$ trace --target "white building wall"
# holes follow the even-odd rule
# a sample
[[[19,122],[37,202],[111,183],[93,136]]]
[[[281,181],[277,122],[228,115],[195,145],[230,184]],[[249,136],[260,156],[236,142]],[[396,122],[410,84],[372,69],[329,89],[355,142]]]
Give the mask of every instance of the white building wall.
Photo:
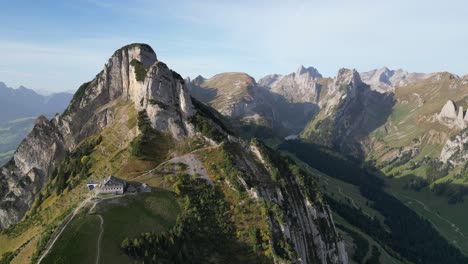
[[[104,187],[98,188],[96,189],[97,193],[110,193],[123,194],[123,188],[122,186],[120,187]]]

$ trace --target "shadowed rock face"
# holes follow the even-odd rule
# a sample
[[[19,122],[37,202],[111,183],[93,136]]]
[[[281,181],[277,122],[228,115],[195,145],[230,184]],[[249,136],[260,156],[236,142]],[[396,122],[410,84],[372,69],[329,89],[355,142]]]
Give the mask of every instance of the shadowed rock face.
[[[312,67],[306,68],[304,66],[300,66],[295,73],[293,73],[286,75],[279,75],[275,74],[266,76],[259,80],[259,84],[264,87],[266,87],[271,91],[282,96],[291,103],[301,103],[308,102],[318,104],[320,99],[321,87],[317,80],[323,77],[318,71],[318,70]]]
[[[33,203],[35,196],[50,178],[52,172],[62,161],[66,151],[73,149],[84,139],[101,131],[119,118],[114,112],[112,105],[119,101],[132,101],[137,111],[146,110],[152,126],[156,130],[171,134],[176,140],[193,134],[193,128],[188,119],[195,111],[184,85],[183,79],[164,64],[158,60],[152,48],[144,44],[131,44],[116,51],[100,73],[91,81],[82,85],[73,98],[69,106],[62,115],[58,115],[49,121],[42,116],[38,119],[33,130],[20,145],[9,163],[0,169],[0,180],[2,187],[0,191],[0,229],[6,228],[18,222]],[[137,80],[138,62],[144,71],[144,80]]]
[[[289,101],[281,95],[273,92],[267,87],[255,82],[254,78],[244,73],[220,73],[208,79],[199,76],[190,82],[189,78],[186,82],[193,97],[211,106],[228,118],[232,120],[232,125],[240,127],[250,125],[255,126],[259,126],[270,129],[279,135],[286,136],[292,133],[298,133],[313,116],[317,112],[318,106],[309,102],[293,102]]]
[[[391,94],[385,94],[371,90],[369,86],[361,81],[358,71],[347,69],[341,69],[335,78],[328,81],[325,87],[327,93],[323,95],[319,103],[321,108],[316,118],[309,123],[301,135],[303,139],[312,141],[312,142],[339,150],[347,154],[358,155],[363,155],[360,144],[369,134],[384,123],[391,112],[395,102]]]

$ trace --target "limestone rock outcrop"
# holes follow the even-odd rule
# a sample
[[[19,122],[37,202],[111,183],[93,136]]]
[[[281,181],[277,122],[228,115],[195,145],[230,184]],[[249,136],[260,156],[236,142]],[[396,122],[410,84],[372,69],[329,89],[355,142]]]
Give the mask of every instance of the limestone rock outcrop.
[[[254,192],[256,197],[262,197],[266,202],[279,205],[282,208],[287,208],[288,214],[292,217],[287,217],[281,225],[281,231],[287,238],[291,240],[300,258],[297,263],[348,263],[348,259],[347,254],[344,248],[344,241],[336,238],[336,232],[330,208],[322,203],[310,199],[301,188],[297,178],[293,177],[288,177],[288,183],[282,188],[269,188],[268,185],[248,186],[247,182],[255,182],[261,180],[262,174],[269,171],[269,165],[265,161],[269,159],[265,152],[260,150],[261,146],[253,144],[248,147],[250,151],[246,151],[241,156],[237,157],[238,167],[244,168],[246,179],[246,189],[250,189]],[[263,167],[257,167],[259,163]],[[332,235],[329,238],[326,234]],[[259,161],[257,163],[253,162],[255,160]]]
[[[0,169],[0,230],[10,226],[18,222],[33,203],[35,196],[47,181],[49,175],[62,159],[64,154],[64,143],[62,135],[59,133],[54,122],[49,122],[43,117],[39,117],[34,128],[27,138],[21,143],[14,156],[7,164]]]
[[[383,124],[391,111],[394,101],[392,95],[371,90],[367,84],[363,83],[358,72],[352,69],[340,69],[336,77],[327,81],[323,87],[325,93],[319,103],[320,110],[316,118],[309,123],[301,134],[301,138],[323,145],[344,151],[348,153],[358,154],[360,141],[372,131]]]
[[[279,75],[275,74],[266,76],[259,80],[259,85],[266,87],[272,91],[284,97],[291,102],[298,103],[302,103],[306,102],[317,103],[320,99],[321,86],[317,82],[322,76],[317,69],[310,67],[306,68],[301,65],[296,72],[286,75]]]
[[[440,112],[437,116],[440,122],[444,123],[452,127],[458,128],[462,129],[466,127],[468,123],[468,112],[466,115],[463,108],[463,106],[458,107],[458,111],[457,113],[457,108],[455,104],[452,100],[449,100],[443,107]]]
[[[199,76],[192,80],[188,79],[186,81],[191,94],[196,99],[209,105],[231,120],[234,126],[238,126],[251,125],[259,127],[267,127],[279,132],[284,136],[301,131],[304,126],[317,110],[318,107],[314,104],[307,102],[291,102],[282,96],[272,91],[264,85],[268,80],[262,78],[262,84],[256,82],[254,78],[244,73],[220,73],[208,79]],[[294,75],[310,76],[312,74],[319,76],[318,72],[312,68],[305,69],[302,66]],[[303,89],[309,89],[305,85]],[[272,78],[271,82],[276,82]]]
[[[449,100],[444,106],[439,114],[439,117],[442,118],[450,118],[454,119],[457,118],[457,115],[455,103],[453,101]]]
[[[445,163],[449,163],[455,166],[465,164],[468,160],[468,129],[464,129],[454,136],[447,140],[447,141],[443,148],[439,159]]]

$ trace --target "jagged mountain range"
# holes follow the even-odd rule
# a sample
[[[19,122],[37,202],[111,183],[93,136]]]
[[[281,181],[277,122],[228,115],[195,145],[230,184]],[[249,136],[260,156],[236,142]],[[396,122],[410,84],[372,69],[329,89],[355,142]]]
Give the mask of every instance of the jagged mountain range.
[[[368,72],[359,73],[354,70],[341,69],[335,78],[325,78],[313,67],[305,68],[301,65],[296,72],[286,75],[273,74],[263,77],[256,83],[253,78],[243,73],[229,74],[220,74],[208,80],[200,77],[191,82],[193,95],[200,100],[209,104],[226,116],[247,123],[253,123],[262,126],[276,127],[278,131],[288,134],[301,134],[302,138],[318,142],[327,146],[341,150],[348,154],[367,155],[372,152],[367,148],[376,143],[380,144],[386,141],[374,136],[384,131],[387,135],[386,157],[396,142],[390,136],[403,140],[398,143],[404,143],[437,134],[439,139],[436,144],[443,145],[448,139],[466,126],[467,118],[464,110],[466,93],[465,77],[460,77],[446,73],[434,73],[430,74],[412,73],[401,70],[390,70],[386,67]],[[415,122],[427,127],[427,130],[418,130],[408,135],[401,135],[400,126]],[[406,112],[400,123],[396,124],[391,120],[393,115],[406,108],[411,108],[412,113]],[[284,109],[293,109],[298,103],[303,106],[285,114]],[[294,126],[287,126],[291,119],[297,122]],[[216,79],[217,85],[209,86],[212,79]],[[435,128],[440,124],[447,128]],[[278,98],[282,99],[282,104],[278,104]],[[244,87],[236,84],[249,84]],[[206,93],[211,93],[211,97],[207,97]],[[249,82],[241,82],[244,78]]]
[[[63,219],[75,203],[86,196],[86,191],[81,187],[88,177],[97,179],[111,173],[129,180],[151,176],[148,183],[158,190],[164,188],[182,195],[186,192],[177,184],[188,179],[181,178],[173,186],[163,182],[155,185],[154,180],[165,176],[156,170],[167,163],[177,165],[189,155],[208,171],[208,179],[222,198],[217,198],[216,204],[230,206],[230,210],[222,213],[222,217],[228,217],[228,222],[203,223],[204,227],[186,225],[182,228],[197,228],[199,233],[190,233],[200,239],[209,233],[208,229],[220,226],[229,241],[220,248],[212,239],[205,241],[215,248],[207,253],[200,240],[179,250],[175,245],[168,252],[182,250],[174,256],[179,259],[190,258],[193,246],[197,255],[191,256],[204,261],[223,258],[235,261],[253,254],[257,260],[265,258],[268,262],[327,263],[348,263],[344,242],[336,231],[329,207],[324,201],[312,176],[307,176],[292,161],[280,156],[260,142],[242,140],[231,134],[217,118],[220,114],[192,98],[183,79],[157,58],[152,48],[145,44],[131,44],[116,51],[104,68],[93,80],[82,85],[63,114],[58,114],[50,120],[43,116],[38,118],[32,131],[20,145],[13,157],[0,171],[0,227],[13,238],[17,230],[28,230],[19,240],[25,243],[38,237],[46,238],[50,229],[59,228],[54,223]],[[250,216],[241,217],[245,209],[239,210],[246,202],[263,212],[254,219]],[[233,243],[252,243],[251,239],[263,241],[236,249],[236,254],[228,259],[229,247]],[[37,258],[45,249],[38,246],[34,259],[49,263],[48,255]],[[140,255],[131,255],[135,260],[148,258],[148,254]],[[219,159],[218,163],[210,162],[209,155]],[[178,223],[193,211],[186,211]],[[236,232],[229,231],[231,220]],[[199,177],[198,173],[192,172],[192,177]],[[190,206],[181,201],[181,207]],[[67,258],[62,251],[60,259]],[[103,259],[110,256],[104,251]],[[36,225],[37,221],[42,222],[40,228]],[[241,81],[236,86],[246,86]],[[190,167],[193,162],[185,164],[181,164]],[[231,201],[240,198],[239,203]],[[119,251],[118,245],[113,250]]]

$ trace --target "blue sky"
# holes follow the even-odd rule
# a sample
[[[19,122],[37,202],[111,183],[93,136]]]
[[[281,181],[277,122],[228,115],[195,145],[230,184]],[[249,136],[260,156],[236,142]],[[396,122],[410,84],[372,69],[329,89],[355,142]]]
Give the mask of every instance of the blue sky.
[[[0,0],[0,80],[13,87],[24,85],[28,87],[55,91],[76,89],[80,84],[93,78],[102,68],[114,51],[124,45],[135,42],[143,42],[151,45],[160,59],[182,75],[194,77],[199,74],[208,77],[220,72],[235,71],[247,72],[257,79],[269,73],[285,74],[295,71],[299,65],[314,66],[325,76],[334,76],[340,67],[345,67],[365,71],[384,66],[418,72],[448,71],[461,75],[468,73],[468,1],[460,0],[432,1],[406,0],[378,1],[363,0],[299,1],[162,1],[140,0],[129,1],[111,0],[44,1]]]

